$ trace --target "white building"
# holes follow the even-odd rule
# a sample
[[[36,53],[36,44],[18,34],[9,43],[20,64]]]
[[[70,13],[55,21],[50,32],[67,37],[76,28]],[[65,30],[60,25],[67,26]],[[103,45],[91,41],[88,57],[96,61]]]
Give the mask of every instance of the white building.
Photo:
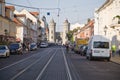
[[[67,34],[70,29],[70,22],[69,24],[68,20],[64,20],[66,21],[63,23],[63,32],[62,37],[63,35],[62,40],[63,44],[66,44],[67,40],[68,42]]]
[[[33,29],[34,30],[32,34],[33,35],[32,38],[34,42],[37,42],[37,36],[38,38],[37,32],[38,26],[37,25],[38,17],[36,17],[31,13],[25,9],[24,8],[21,12],[20,10],[20,14],[26,14],[26,18],[30,19],[31,21],[32,19],[33,24],[31,25],[31,29]]]
[[[19,41],[19,38],[21,43],[24,43],[24,38],[25,38],[27,34],[27,30],[26,26],[23,25],[21,21],[25,19],[25,15],[21,14],[17,15],[16,16],[14,19],[14,21],[16,24],[16,33],[17,31],[16,35],[16,39],[18,39]]]
[[[120,45],[120,37],[119,39],[120,33],[120,25],[118,23],[118,19],[115,18],[115,16],[120,15],[120,0],[106,0],[106,1],[99,9],[95,11],[95,21],[94,30],[94,34],[103,35],[104,35],[109,39],[110,39],[112,44],[114,44],[118,46],[119,43]]]
[[[48,41],[49,37],[48,33],[49,35],[49,30],[47,21],[45,16],[43,16],[42,19],[40,19],[41,24],[40,25],[42,29],[42,41]]]
[[[49,42],[55,43],[56,37],[55,32],[56,34],[56,24],[53,19],[52,19],[49,24]]]

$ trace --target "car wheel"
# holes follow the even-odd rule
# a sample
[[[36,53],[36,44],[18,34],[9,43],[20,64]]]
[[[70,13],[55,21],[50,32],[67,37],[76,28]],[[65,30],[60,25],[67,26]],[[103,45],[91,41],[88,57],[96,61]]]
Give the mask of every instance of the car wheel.
[[[10,54],[6,53],[5,57],[6,59],[9,55]]]
[[[107,60],[109,63],[110,59],[110,58],[108,58]]]
[[[7,53],[7,57],[11,56],[10,55],[10,53]]]
[[[7,58],[7,54],[6,52],[5,58]]]

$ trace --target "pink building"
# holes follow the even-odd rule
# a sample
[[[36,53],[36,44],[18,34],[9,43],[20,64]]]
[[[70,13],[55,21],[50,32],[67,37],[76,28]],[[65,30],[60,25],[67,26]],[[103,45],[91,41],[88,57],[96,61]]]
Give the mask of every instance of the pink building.
[[[85,26],[80,29],[80,32],[77,33],[77,38],[85,39],[89,39],[93,34],[94,36],[94,20],[90,20]]]

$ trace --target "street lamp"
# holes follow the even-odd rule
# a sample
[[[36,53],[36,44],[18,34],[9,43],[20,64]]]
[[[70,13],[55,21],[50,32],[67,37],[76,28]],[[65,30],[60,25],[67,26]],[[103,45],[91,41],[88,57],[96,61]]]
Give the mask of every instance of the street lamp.
[[[117,30],[120,36],[120,30],[118,28]]]
[[[105,24],[104,30],[106,36],[107,29],[108,29],[106,25]]]

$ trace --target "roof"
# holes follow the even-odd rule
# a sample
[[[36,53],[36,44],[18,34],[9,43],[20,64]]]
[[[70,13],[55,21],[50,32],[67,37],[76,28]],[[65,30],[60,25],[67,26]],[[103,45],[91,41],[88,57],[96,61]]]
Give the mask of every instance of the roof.
[[[26,17],[26,15],[24,14],[15,14],[16,17]]]
[[[87,28],[92,27],[94,27],[94,19],[90,21],[85,25],[85,26],[81,28],[81,32],[82,31]]]
[[[16,18],[13,19],[13,20],[16,24],[18,26],[22,26],[22,23]]]
[[[105,3],[95,12],[98,12],[102,10],[111,4],[114,0],[106,0]]]
[[[32,15],[37,16],[40,14],[37,12],[30,12]]]
[[[6,9],[9,9],[13,11],[15,10],[15,7],[13,6],[5,6]]]

